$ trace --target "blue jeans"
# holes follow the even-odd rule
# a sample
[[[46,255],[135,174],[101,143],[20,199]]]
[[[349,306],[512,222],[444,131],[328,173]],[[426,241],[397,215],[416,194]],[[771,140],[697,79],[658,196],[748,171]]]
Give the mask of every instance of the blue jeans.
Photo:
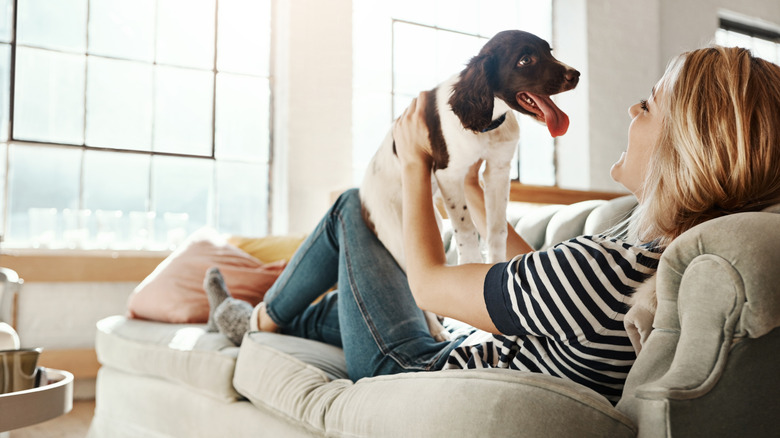
[[[438,342],[430,334],[422,312],[417,306],[410,291],[405,273],[363,220],[358,190],[353,189],[342,195],[303,243],[264,298],[270,318],[281,327],[283,333],[325,342],[343,348],[350,378],[355,381],[363,377],[414,371],[442,369],[449,354],[461,341]],[[317,303],[311,304],[335,284],[338,290],[329,293]]]

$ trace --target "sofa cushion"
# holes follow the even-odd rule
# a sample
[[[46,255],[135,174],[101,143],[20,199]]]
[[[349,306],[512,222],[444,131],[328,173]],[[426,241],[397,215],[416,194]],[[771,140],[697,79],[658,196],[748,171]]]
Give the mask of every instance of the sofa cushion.
[[[631,215],[637,204],[637,198],[633,195],[627,195],[603,203],[591,211],[586,220],[583,228],[582,233],[586,235],[594,235],[602,233],[621,223],[625,222]]]
[[[112,316],[97,322],[96,349],[99,362],[103,365],[134,374],[154,377],[182,384],[194,390],[225,401],[232,401],[241,398],[232,386],[233,372],[239,349],[221,334],[205,332],[205,325],[179,324],[171,324],[130,319],[122,316]]]
[[[271,411],[288,421],[296,422],[314,433],[329,436],[371,437],[408,436],[450,436],[455,430],[459,436],[571,436],[573,430],[579,436],[634,437],[636,431],[631,421],[611,406],[604,397],[589,389],[571,382],[545,375],[500,369],[480,370],[456,370],[411,373],[362,379],[355,383],[345,379],[336,379],[319,367],[323,361],[338,369],[339,349],[304,339],[295,339],[295,347],[289,345],[293,340],[285,336],[266,333],[250,333],[244,339],[235,370],[234,387],[263,411]]]
[[[553,205],[548,205],[536,208],[524,214],[515,221],[514,228],[523,239],[533,248],[539,250],[544,244],[547,231],[547,227],[552,217],[564,206],[555,204]]]

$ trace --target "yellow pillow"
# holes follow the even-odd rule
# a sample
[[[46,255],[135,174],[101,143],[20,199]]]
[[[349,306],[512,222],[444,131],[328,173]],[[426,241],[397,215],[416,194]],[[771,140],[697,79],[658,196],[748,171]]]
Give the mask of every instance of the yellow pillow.
[[[289,260],[306,237],[306,234],[294,235],[271,236],[256,238],[236,236],[232,236],[228,238],[228,242],[242,250],[257,259],[265,263],[271,263],[280,260]]]

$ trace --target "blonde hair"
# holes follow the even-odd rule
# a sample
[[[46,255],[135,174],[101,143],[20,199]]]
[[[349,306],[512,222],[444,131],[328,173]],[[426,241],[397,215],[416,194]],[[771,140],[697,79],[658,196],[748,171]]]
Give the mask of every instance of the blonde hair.
[[[658,85],[663,91],[659,104],[664,114],[663,126],[643,184],[642,201],[629,222],[629,235],[643,242],[655,242],[663,248],[685,231],[707,220],[735,212],[756,211],[780,201],[780,67],[753,56],[745,49],[714,46],[682,54],[671,62]]]

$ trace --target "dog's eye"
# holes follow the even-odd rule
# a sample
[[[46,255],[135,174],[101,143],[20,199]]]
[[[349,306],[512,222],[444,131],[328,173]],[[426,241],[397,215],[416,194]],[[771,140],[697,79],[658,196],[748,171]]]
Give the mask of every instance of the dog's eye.
[[[528,55],[524,55],[526,56],[521,57],[517,64],[518,67],[523,67],[529,65],[533,62],[533,58]]]

